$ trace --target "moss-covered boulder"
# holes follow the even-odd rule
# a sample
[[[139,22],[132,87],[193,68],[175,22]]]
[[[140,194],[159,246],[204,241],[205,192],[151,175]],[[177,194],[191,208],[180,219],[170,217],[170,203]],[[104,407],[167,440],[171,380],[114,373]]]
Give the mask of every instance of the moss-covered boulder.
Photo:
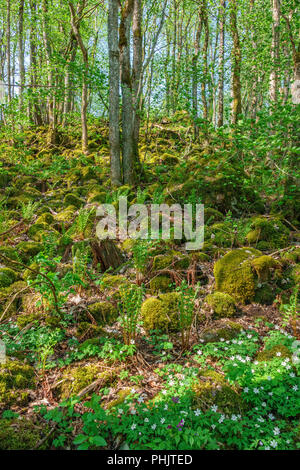
[[[118,313],[116,308],[110,302],[106,301],[99,301],[101,302],[96,302],[88,305],[88,310],[99,325],[107,325],[111,324],[115,322],[118,316]]]
[[[277,357],[277,358],[281,359],[290,358],[292,357],[292,353],[290,351],[286,346],[282,345],[276,345],[270,348],[266,348],[259,352],[256,358],[257,361],[262,362],[267,362]]]
[[[236,313],[236,306],[235,301],[231,295],[221,292],[216,292],[205,297],[205,301],[212,310],[216,317],[225,318],[234,316]]]
[[[63,203],[66,208],[69,206],[73,206],[77,208],[77,209],[81,207],[84,203],[84,200],[83,200],[75,195],[74,193],[67,193],[64,198]]]
[[[0,267],[0,288],[3,288],[8,287],[12,284],[17,280],[18,275],[13,269],[5,267]]]
[[[216,406],[219,412],[228,414],[237,413],[241,413],[246,407],[246,405],[243,401],[237,390],[230,385],[226,380],[224,376],[217,372],[212,370],[204,370],[199,372],[199,379],[193,384],[192,389],[194,394],[193,401],[193,405],[201,410],[206,411],[213,406]]]
[[[255,296],[255,286],[256,288],[254,273],[252,269],[251,263],[255,257],[256,258],[262,255],[261,251],[251,248],[242,248],[233,250],[228,253],[217,261],[214,266],[214,273],[216,284],[216,290],[222,292],[230,294],[237,302],[245,303],[253,301]]]
[[[47,440],[46,438],[49,433],[49,426],[47,425],[35,424],[32,419],[20,418],[15,419],[2,419],[0,429],[0,450],[33,450],[43,439],[43,442],[39,448],[39,450],[46,450],[49,446],[51,442],[51,436]]]
[[[259,280],[262,281],[267,281],[270,277],[271,273],[275,271],[277,272],[277,275],[279,275],[281,268],[280,263],[276,260],[270,256],[264,255],[259,257],[252,260],[251,265],[252,267],[255,271]]]
[[[277,218],[273,218],[263,217],[259,216],[252,219],[252,222],[250,227],[251,229],[246,236],[247,241],[251,244],[255,244],[259,250],[260,248],[260,242],[268,243],[269,249],[281,248],[287,245],[289,238],[289,231],[287,227]]]
[[[26,263],[32,258],[40,252],[42,248],[42,244],[37,242],[33,242],[23,241],[24,242],[20,242],[16,247],[16,250],[20,257],[23,262]]]
[[[75,214],[77,209],[76,206],[72,205],[70,205],[64,209],[56,214],[55,219],[56,221],[65,223],[69,223],[75,218]]]
[[[164,275],[161,275],[157,276],[152,279],[151,280],[149,284],[150,288],[150,292],[153,294],[163,293],[168,292],[172,290],[171,280],[170,277]]]
[[[224,217],[222,213],[217,210],[209,207],[204,209],[204,221],[206,225],[212,225],[218,222],[220,222],[224,220]]]
[[[17,361],[7,360],[4,364],[0,364],[0,408],[11,404],[18,405],[23,405],[27,403],[29,399],[29,389],[33,389],[35,385],[35,375],[34,370],[31,366],[23,364]]]
[[[4,318],[8,318],[16,314],[21,303],[21,298],[23,294],[24,296],[24,291],[27,286],[25,282],[21,281],[17,281],[12,284],[8,287],[2,288],[0,290],[0,316]],[[4,315],[4,311],[6,312]]]
[[[152,330],[169,331],[178,331],[179,326],[178,309],[179,294],[175,292],[171,292],[169,293],[161,294],[157,297],[151,297],[144,301],[141,308],[141,315],[144,328],[148,331]]]
[[[50,225],[52,224],[54,220],[54,216],[49,212],[44,212],[37,218],[36,223],[39,224],[45,224]]]
[[[179,252],[171,251],[171,254],[161,254],[154,257],[152,267],[153,271],[158,271],[167,269],[184,270],[188,268],[190,264],[190,257]]]
[[[223,339],[227,341],[232,339],[236,337],[241,333],[242,327],[239,323],[231,321],[227,321],[224,325],[217,327],[213,327],[205,328],[201,333],[201,339],[206,343],[217,342]]]
[[[93,382],[99,379],[99,388],[103,387],[108,384],[112,382],[115,376],[115,372],[112,370],[105,370],[101,365],[95,364],[85,364],[84,366],[79,364],[79,365],[67,367],[63,373],[61,378],[62,382],[58,390],[60,399],[65,399],[71,396],[75,396]]]

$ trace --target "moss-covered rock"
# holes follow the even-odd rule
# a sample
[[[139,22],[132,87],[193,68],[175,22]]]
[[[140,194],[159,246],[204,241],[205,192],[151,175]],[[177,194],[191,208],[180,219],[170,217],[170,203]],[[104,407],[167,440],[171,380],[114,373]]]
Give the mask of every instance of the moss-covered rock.
[[[266,348],[257,354],[256,360],[260,362],[266,362],[271,360],[276,357],[280,359],[289,358],[291,358],[292,355],[290,351],[286,346],[282,345],[276,345],[272,347],[268,349],[266,349]]]
[[[179,252],[174,252],[174,251],[169,254],[161,254],[154,257],[152,267],[153,271],[158,271],[167,269],[171,269],[184,270],[188,268],[190,263],[190,257]]]
[[[106,301],[102,301],[91,304],[88,305],[88,310],[99,325],[108,325],[113,323],[116,321],[118,314],[116,309],[110,302]]]
[[[102,387],[112,382],[115,375],[115,372],[111,370],[104,370],[102,366],[97,364],[85,364],[84,366],[80,364],[76,366],[71,366],[66,368],[62,375],[62,382],[59,388],[60,399],[65,399],[71,396],[75,396],[81,391],[89,385],[96,380],[101,379],[101,383]]]
[[[287,245],[289,237],[289,230],[278,218],[256,217],[252,219],[251,228],[250,232],[245,236],[249,244],[256,244],[261,241],[268,242],[269,244],[269,249],[281,248]]]
[[[83,200],[78,197],[73,193],[67,193],[64,198],[63,203],[66,208],[70,206],[73,206],[77,208],[77,209],[81,207],[84,203],[84,200]]]
[[[7,360],[4,364],[0,364],[0,408],[9,405],[14,404],[23,405],[27,403],[29,398],[29,394],[28,389],[33,389],[35,385],[35,375],[34,370],[31,366],[23,364],[17,361]]]
[[[23,262],[26,263],[32,258],[40,252],[42,248],[42,244],[37,242],[32,242],[22,241],[24,242],[20,242],[16,247],[16,250]]]
[[[56,217],[55,215],[55,220],[57,220],[59,222],[69,223],[74,219],[77,208],[74,205],[70,205],[63,210],[57,213]]]
[[[281,267],[279,262],[270,256],[264,255],[259,257],[252,260],[251,265],[254,269],[260,281],[266,281],[269,279],[271,272],[275,271],[280,272]]]
[[[93,324],[89,322],[85,321],[80,321],[77,326],[76,335],[79,339],[83,338],[87,340],[91,339],[92,338],[99,338],[99,336],[101,336],[106,333],[105,332],[101,326]]]
[[[150,286],[150,292],[153,294],[163,293],[168,292],[172,290],[171,281],[171,280],[168,276],[162,275],[158,275],[160,276],[157,276],[152,279],[151,280],[149,284]]]
[[[232,296],[228,294],[221,292],[216,292],[205,297],[205,301],[211,308],[216,317],[224,318],[231,317],[236,314],[236,305],[234,300]]]
[[[37,218],[36,223],[37,224],[45,224],[49,225],[53,223],[54,219],[54,216],[49,212],[44,212]]]
[[[217,210],[213,208],[209,208],[209,207],[204,209],[204,221],[206,225],[212,225],[218,222],[220,222],[224,220],[224,217],[222,213]]]
[[[244,303],[251,302],[255,296],[255,279],[251,264],[254,258],[261,256],[261,252],[252,248],[239,248],[241,249],[232,250],[214,264],[214,273],[216,284],[216,290],[230,294],[237,301]]]
[[[141,308],[141,315],[144,328],[148,331],[152,330],[169,331],[177,331],[179,327],[178,306],[179,294],[175,292],[171,292],[169,293],[161,294],[157,297],[151,297],[144,301]]]
[[[20,301],[21,296],[24,294],[24,290],[27,286],[25,282],[21,281],[17,281],[8,287],[0,289],[0,316],[3,316],[5,310],[7,312],[3,318],[8,318],[16,314],[21,302]]]
[[[5,267],[1,267],[0,270],[0,288],[3,288],[8,287],[12,284],[17,280],[18,275],[13,269]]]
[[[242,329],[241,325],[237,323],[232,321],[228,321],[223,325],[219,327],[207,328],[203,330],[201,334],[201,338],[207,343],[220,341],[222,339],[226,340],[230,340],[234,338],[239,335]]]
[[[232,387],[226,380],[224,376],[217,372],[212,370],[204,370],[199,372],[199,380],[193,384],[192,389],[194,394],[193,401],[193,405],[201,410],[206,411],[214,405],[217,406],[219,412],[222,412],[227,414],[240,413],[246,408],[246,404],[243,401],[237,390]]]
[[[24,313],[19,315],[18,314],[17,321],[18,322],[16,322],[19,328],[22,329],[29,324],[39,320],[40,319],[40,315],[35,313],[31,313],[27,314],[28,313]]]
[[[47,425],[36,424],[31,420],[33,419],[20,418],[16,419],[5,419],[1,420],[0,433],[0,450],[31,450],[35,448],[41,440],[43,440],[49,434],[49,426]],[[39,448],[39,450],[45,450],[50,447],[51,437],[50,437],[44,441]]]

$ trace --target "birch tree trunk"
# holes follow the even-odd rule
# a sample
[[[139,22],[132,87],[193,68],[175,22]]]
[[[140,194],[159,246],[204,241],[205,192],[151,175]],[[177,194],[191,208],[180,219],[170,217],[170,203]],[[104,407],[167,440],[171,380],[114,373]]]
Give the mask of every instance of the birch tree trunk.
[[[143,59],[142,36],[141,22],[142,20],[142,0],[134,0],[133,13],[133,61],[132,80],[133,102],[133,135],[134,157],[136,162],[139,162],[138,145],[139,141],[141,101],[142,89],[142,65]]]

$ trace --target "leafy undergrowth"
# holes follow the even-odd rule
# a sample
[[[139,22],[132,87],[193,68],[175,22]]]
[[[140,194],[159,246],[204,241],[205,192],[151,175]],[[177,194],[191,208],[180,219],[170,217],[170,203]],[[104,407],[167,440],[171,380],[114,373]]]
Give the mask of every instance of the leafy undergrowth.
[[[287,194],[280,185],[280,176],[268,169],[263,173],[258,159],[249,176],[244,170],[247,154],[238,136],[212,135],[203,145],[195,144],[189,136],[189,124],[185,115],[177,117],[177,122],[155,127],[149,143],[141,137],[142,176],[137,187],[112,188],[109,179],[107,127],[91,127],[89,134],[94,137],[89,157],[80,154],[76,129],[62,135],[59,149],[43,148],[44,130],[25,131],[13,148],[2,143],[0,183],[0,337],[6,348],[7,361],[0,365],[0,449],[297,449],[300,442],[299,416],[300,412],[298,295],[299,273],[299,238],[293,188]],[[117,261],[114,267],[105,271],[99,257],[99,241],[96,236],[96,207],[103,202],[117,204],[120,195],[126,195],[131,203],[205,203],[205,240],[203,248],[195,252],[185,251],[185,240],[117,240],[113,246]]]

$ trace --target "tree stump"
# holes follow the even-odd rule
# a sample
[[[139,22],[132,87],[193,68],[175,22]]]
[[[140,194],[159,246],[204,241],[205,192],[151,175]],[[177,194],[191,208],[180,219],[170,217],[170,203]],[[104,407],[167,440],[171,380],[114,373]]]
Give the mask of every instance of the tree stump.
[[[119,267],[124,261],[124,257],[121,251],[113,240],[108,239],[99,241],[95,240],[91,242],[91,246],[93,253],[93,264],[95,267],[100,263],[102,272],[104,272],[110,268],[115,269]]]

